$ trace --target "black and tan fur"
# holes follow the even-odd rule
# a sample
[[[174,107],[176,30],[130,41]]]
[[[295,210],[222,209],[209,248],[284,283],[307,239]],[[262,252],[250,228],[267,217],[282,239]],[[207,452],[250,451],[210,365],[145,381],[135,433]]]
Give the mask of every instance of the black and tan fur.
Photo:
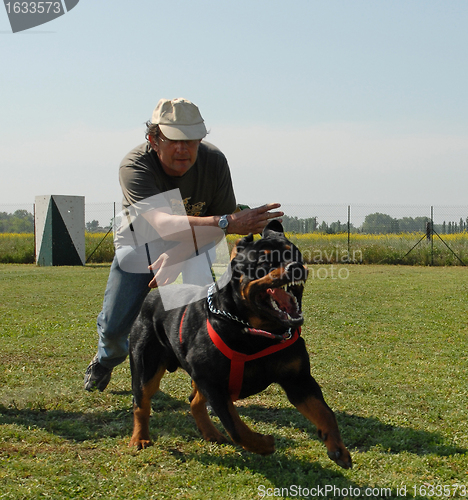
[[[277,220],[269,223],[260,239],[254,240],[252,235],[242,238],[236,246],[231,263],[232,278],[212,295],[210,308],[204,290],[202,298],[184,307],[165,311],[157,290],[148,296],[133,327],[130,338],[130,358],[134,399],[134,429],[130,444],[140,449],[150,445],[149,424],[152,396],[158,391],[161,378],[167,371],[172,372],[181,367],[192,377],[191,413],[205,440],[220,443],[227,442],[227,438],[215,428],[207,412],[205,404],[209,403],[233,441],[249,451],[265,455],[274,453],[274,436],[260,434],[250,429],[240,418],[229,391],[230,361],[214,344],[207,331],[207,318],[221,339],[232,349],[245,354],[256,353],[280,342],[286,331],[299,331],[303,321],[301,307],[303,287],[308,276],[300,252],[285,236],[281,225]],[[329,457],[342,467],[349,469],[352,465],[351,456],[342,441],[334,413],[325,402],[320,387],[311,375],[309,357],[301,336],[286,348],[266,356],[245,363],[239,400],[258,393],[273,383],[279,384],[285,391],[290,402],[317,428],[318,434],[327,447]],[[188,285],[183,287],[183,293],[199,292]],[[254,329],[269,333],[270,337],[251,333]]]

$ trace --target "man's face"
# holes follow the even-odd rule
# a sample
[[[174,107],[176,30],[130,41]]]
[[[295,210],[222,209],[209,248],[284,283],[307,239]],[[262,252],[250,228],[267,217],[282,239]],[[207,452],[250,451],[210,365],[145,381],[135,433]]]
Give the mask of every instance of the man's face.
[[[150,142],[152,147],[157,153],[163,169],[169,176],[182,176],[193,166],[197,158],[199,144],[202,140],[177,141],[168,139],[160,132],[157,139],[151,138]]]

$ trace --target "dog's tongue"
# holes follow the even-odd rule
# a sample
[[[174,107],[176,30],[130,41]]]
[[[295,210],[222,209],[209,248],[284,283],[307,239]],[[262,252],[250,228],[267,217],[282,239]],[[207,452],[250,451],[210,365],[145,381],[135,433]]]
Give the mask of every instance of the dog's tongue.
[[[278,305],[280,309],[290,314],[296,312],[296,306],[291,297],[284,289],[280,288],[268,288],[267,292],[275,301]]]

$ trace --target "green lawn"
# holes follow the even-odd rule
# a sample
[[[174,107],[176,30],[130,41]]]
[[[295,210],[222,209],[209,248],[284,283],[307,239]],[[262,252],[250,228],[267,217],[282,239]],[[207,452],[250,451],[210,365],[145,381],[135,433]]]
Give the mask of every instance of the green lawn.
[[[276,436],[277,452],[264,458],[230,445],[213,445],[201,440],[189,411],[190,379],[182,372],[167,375],[162,382],[162,391],[154,397],[151,429],[155,445],[139,453],[127,447],[132,428],[130,369],[127,362],[116,369],[106,392],[87,394],[82,387],[83,372],[96,350],[95,317],[99,311],[108,271],[108,265],[53,268],[0,264],[0,335],[1,339],[0,406],[0,499],[70,498],[161,499],[357,498],[401,498],[406,487],[406,498],[468,497],[468,384],[467,379],[468,269],[461,267],[356,266],[310,266],[311,278],[306,287],[305,301],[306,321],[303,332],[311,357],[313,375],[321,385],[327,402],[335,410],[345,443],[353,454],[354,468],[345,472],[329,460],[311,425],[290,404],[277,386],[238,404],[242,418],[258,431]]]

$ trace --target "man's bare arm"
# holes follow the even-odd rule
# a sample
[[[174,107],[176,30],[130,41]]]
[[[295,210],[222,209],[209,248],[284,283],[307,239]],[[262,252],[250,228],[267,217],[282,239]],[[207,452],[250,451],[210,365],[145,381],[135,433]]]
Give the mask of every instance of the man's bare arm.
[[[192,237],[191,228],[200,227],[210,227],[217,228],[220,217],[220,215],[201,217],[174,215],[165,210],[155,209],[144,213],[143,217],[156,229],[163,239],[173,241],[189,241]],[[246,235],[250,233],[260,233],[263,229],[270,219],[281,217],[284,213],[280,211],[272,211],[282,206],[276,202],[251,209],[246,209],[236,213],[228,215],[228,222],[227,233],[232,234]],[[200,246],[209,243],[210,240],[205,242],[199,241]]]

